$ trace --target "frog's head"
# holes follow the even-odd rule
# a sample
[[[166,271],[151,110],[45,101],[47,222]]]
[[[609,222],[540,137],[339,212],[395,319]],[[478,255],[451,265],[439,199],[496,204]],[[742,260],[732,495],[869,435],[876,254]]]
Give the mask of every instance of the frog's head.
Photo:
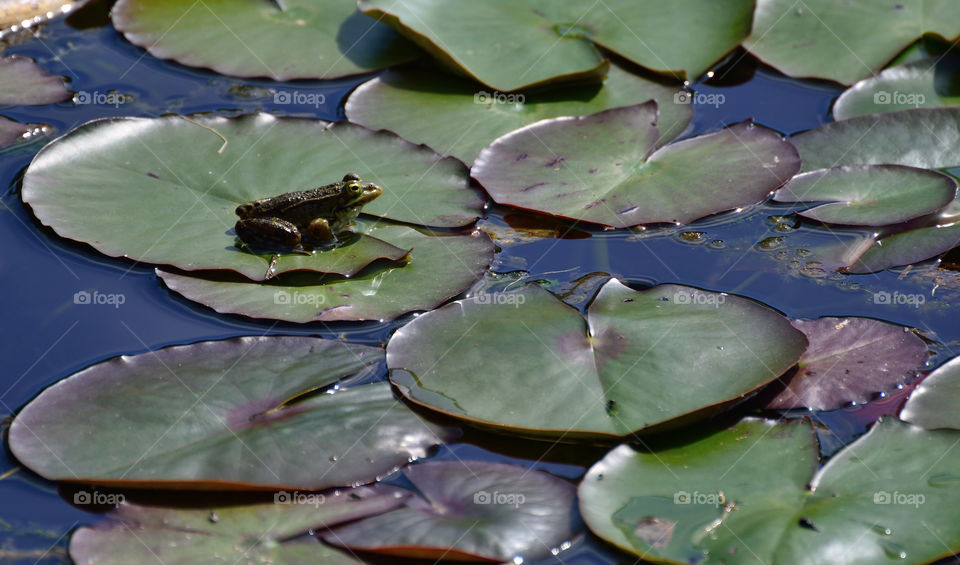
[[[368,203],[381,195],[383,191],[381,187],[373,183],[367,182],[363,182],[357,174],[350,173],[343,176],[341,192],[344,196],[344,203],[343,207],[359,207]]]

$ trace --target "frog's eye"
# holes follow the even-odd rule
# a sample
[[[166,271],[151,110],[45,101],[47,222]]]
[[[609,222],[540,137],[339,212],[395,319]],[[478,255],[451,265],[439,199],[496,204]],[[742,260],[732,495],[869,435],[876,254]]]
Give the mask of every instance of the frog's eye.
[[[352,182],[347,185],[348,190],[352,193],[354,194],[358,194],[362,191],[362,187],[360,183],[356,182]]]

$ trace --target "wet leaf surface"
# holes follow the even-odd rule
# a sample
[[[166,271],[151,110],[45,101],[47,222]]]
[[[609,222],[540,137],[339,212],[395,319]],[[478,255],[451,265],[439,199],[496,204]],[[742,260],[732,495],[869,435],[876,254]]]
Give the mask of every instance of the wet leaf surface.
[[[71,98],[71,93],[67,88],[62,77],[51,75],[28,58],[17,56],[0,58],[0,105],[41,105],[64,101]]]
[[[960,106],[960,91],[956,86],[960,77],[960,56],[949,53],[942,57],[926,58],[887,68],[877,75],[858,82],[842,93],[834,104],[833,115],[838,120],[864,115],[925,107]]]
[[[458,301],[421,316],[395,333],[386,347],[392,382],[412,401],[465,420],[517,433],[573,438],[624,435],[683,418],[703,417],[778,377],[798,360],[808,342],[777,312],[747,299],[676,285],[663,285],[637,292],[612,279],[604,285],[589,306],[587,319],[535,284],[515,292],[480,295]],[[479,377],[472,368],[483,367]]]
[[[497,202],[613,227],[627,227],[646,223],[689,222],[708,215],[760,202],[797,172],[800,165],[796,150],[775,132],[748,122],[738,124],[724,130],[655,148],[658,137],[656,101],[579,117],[564,117],[544,120],[502,136],[482,150],[470,172]],[[677,197],[677,187],[683,187],[684,198]]]
[[[575,507],[576,488],[571,483],[542,472],[508,464],[472,461],[441,461],[412,465],[402,472],[417,490],[417,494],[406,500],[403,507],[336,528],[320,536],[329,543],[356,551],[365,551],[392,555],[451,560],[511,561],[518,555],[526,560],[549,555],[551,549],[568,540],[583,528]]]
[[[424,422],[395,399],[388,384],[381,382],[333,391],[339,380],[382,361],[382,349],[308,337],[244,337],[166,348],[159,351],[115,358],[88,368],[48,388],[22,410],[9,428],[9,447],[22,464],[47,479],[99,484],[187,488],[290,488],[315,489],[368,482],[415,457],[423,457],[431,446],[451,437],[451,430]]]
[[[900,414],[901,419],[928,429],[939,429],[943,428],[960,429],[960,414],[957,409],[957,402],[960,397],[960,358],[954,358],[943,365],[923,379],[919,385],[914,389]]]

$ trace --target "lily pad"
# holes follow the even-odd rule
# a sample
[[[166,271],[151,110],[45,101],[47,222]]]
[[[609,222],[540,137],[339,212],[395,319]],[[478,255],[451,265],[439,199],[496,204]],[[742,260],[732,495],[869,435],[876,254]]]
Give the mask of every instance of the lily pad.
[[[914,389],[900,414],[901,419],[928,429],[939,429],[943,428],[960,429],[960,413],[957,409],[957,403],[960,398],[960,357],[955,357],[924,378],[922,382]]]
[[[900,52],[925,33],[933,33],[951,39],[960,35],[960,9],[955,3],[938,0],[845,0],[842,4],[831,0],[805,0],[801,3],[790,0],[757,0],[751,35],[744,42],[744,46],[760,59],[790,76],[825,78],[844,84],[849,84],[868,77],[879,71]]]
[[[879,164],[893,164],[932,169],[940,169],[960,166],[960,108],[923,108],[862,116],[827,124],[790,137],[802,157],[802,170],[807,171],[844,165]]]
[[[417,56],[418,50],[386,25],[357,11],[353,0],[285,0],[281,3],[269,0],[209,0],[199,3],[188,0],[118,0],[111,12],[114,26],[132,43],[144,48],[155,57],[174,60],[184,65],[209,68],[223,74],[242,77],[269,77],[279,81],[295,79],[328,79],[364,73],[411,60]]]
[[[879,393],[890,391],[914,378],[923,367],[928,357],[927,347],[921,339],[904,327],[866,318],[847,318],[826,317],[814,320],[796,320],[792,324],[806,335],[810,345],[798,362],[798,372],[790,378],[785,389],[767,404],[767,408],[776,409],[808,408],[814,410],[833,410],[851,403],[864,403],[872,399]]]
[[[818,472],[815,438],[807,421],[778,422],[747,419],[728,429],[689,442],[644,452],[621,444],[590,469],[579,487],[580,509],[590,530],[613,544],[653,562],[718,564],[736,562],[790,565],[798,563],[869,564],[892,562],[915,564],[931,563],[960,549],[960,532],[954,526],[960,518],[955,499],[960,493],[960,480],[956,474],[960,453],[954,448],[960,437],[955,431],[930,431],[884,417],[868,433],[830,459]]]
[[[685,418],[701,417],[740,399],[786,372],[800,357],[808,342],[781,314],[747,299],[670,284],[636,292],[612,278],[601,288],[587,310],[586,318],[535,284],[515,292],[487,295],[460,300],[421,316],[397,331],[386,346],[391,381],[412,401],[438,411],[487,426],[534,435],[573,437],[622,436]]]
[[[304,323],[315,321],[391,320],[407,312],[431,309],[466,290],[487,271],[493,260],[494,244],[484,232],[477,230],[465,235],[429,236],[409,227],[378,224],[369,229],[370,234],[399,246],[413,248],[409,262],[404,265],[372,270],[354,277],[321,279],[303,274],[291,273],[270,284],[256,284],[240,277],[218,277],[210,272],[187,274],[158,270],[157,274],[170,289],[189,299],[211,307],[218,312]]]
[[[470,461],[443,461],[419,463],[404,470],[404,476],[415,486],[417,494],[406,501],[403,507],[336,528],[320,535],[328,543],[355,551],[363,551],[410,557],[480,561],[515,561],[517,555],[525,560],[549,555],[551,549],[568,540],[582,528],[575,506],[575,487],[568,482],[545,473],[507,464]]]
[[[747,121],[721,131],[677,142],[658,149],[657,102],[651,101],[639,105],[617,108],[582,117],[565,117],[543,120],[498,138],[479,154],[471,173],[498,203],[550,213],[558,216],[615,227],[628,227],[641,224],[668,222],[685,223],[718,212],[758,203],[793,176],[801,165],[794,147],[774,132]],[[683,198],[678,196],[678,187],[683,187]]]
[[[1,117],[0,118],[0,147],[4,147],[15,143],[25,137],[23,136],[32,130],[30,126],[23,124]]]
[[[30,164],[23,181],[23,198],[39,219],[63,237],[85,242],[107,255],[127,257],[137,261],[169,265],[185,270],[230,269],[256,281],[294,269],[353,275],[377,257],[402,258],[410,248],[367,242],[305,256],[283,253],[268,272],[272,253],[256,254],[235,246],[236,206],[256,199],[337,182],[349,171],[382,186],[385,192],[362,211],[401,221],[444,227],[466,225],[478,218],[484,199],[470,187],[464,165],[386,132],[373,132],[356,125],[305,119],[277,118],[265,113],[234,118],[200,117],[185,119],[175,116],[152,119],[130,118],[101,120],[88,123],[46,146]]]
[[[632,72],[614,60],[603,83],[591,84],[559,85],[551,89],[510,95],[479,90],[476,82],[439,73],[431,69],[408,67],[390,70],[358,87],[346,101],[345,111],[349,120],[372,129],[388,129],[414,142],[425,144],[447,155],[451,155],[471,165],[479,152],[495,139],[516,129],[542,119],[568,115],[584,115],[611,108],[636,104],[653,98],[658,104],[659,144],[666,143],[683,132],[693,116],[692,105],[675,101],[685,101],[679,87]],[[460,124],[457,128],[448,127],[451,123]]]
[[[904,222],[933,213],[946,207],[956,196],[957,184],[952,177],[935,171],[896,165],[859,165],[817,170],[795,176],[774,194],[774,199],[781,202],[821,202],[825,203],[798,213],[802,216],[823,222],[849,225],[880,226]]]
[[[371,481],[413,458],[424,456],[430,447],[451,437],[452,430],[427,424],[394,398],[388,384],[381,382],[338,390],[338,380],[383,361],[381,349],[307,337],[245,337],[173,347],[133,356],[122,356],[90,367],[46,389],[20,412],[9,428],[9,448],[22,464],[47,479],[98,484],[188,488],[291,488],[316,489]]]
[[[75,1],[59,0],[42,0],[18,1],[14,0],[0,3],[0,28],[16,25],[28,20],[35,22],[46,21],[61,14],[65,14],[86,3],[88,0]]]
[[[510,91],[539,84],[601,75],[606,71],[603,58],[590,41],[645,67],[694,79],[734,48],[749,32],[753,2],[737,0],[722,5],[706,0],[690,0],[668,3],[648,1],[612,0],[599,4],[585,0],[554,2],[539,0],[490,0],[467,3],[421,0],[394,2],[387,0],[359,0],[360,9],[387,22],[446,64],[493,88]]]
[[[842,93],[835,103],[833,109],[833,115],[838,120],[847,119],[856,116],[924,107],[937,107],[960,106],[960,92],[956,87],[960,65],[960,56],[949,54],[943,57],[926,58],[885,69],[877,75],[858,82]]]
[[[278,503],[220,507],[215,509],[165,508],[124,503],[108,515],[108,519],[92,527],[82,527],[70,539],[70,556],[77,565],[123,565],[156,561],[163,563],[269,563],[290,565],[315,563],[350,564],[362,562],[318,542],[313,537],[299,537],[309,530],[323,528],[389,510],[402,504],[407,495],[400,489],[383,485],[323,493],[276,493]]]
[[[51,75],[28,58],[13,56],[0,59],[0,105],[41,105],[64,101],[70,99],[72,95],[66,87],[62,77]]]

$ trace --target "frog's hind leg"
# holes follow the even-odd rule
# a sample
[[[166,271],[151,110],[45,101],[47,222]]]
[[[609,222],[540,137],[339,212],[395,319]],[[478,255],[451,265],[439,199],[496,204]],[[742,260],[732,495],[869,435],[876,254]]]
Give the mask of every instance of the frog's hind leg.
[[[293,250],[302,249],[301,242],[301,236],[295,224],[278,218],[248,218],[237,221],[235,225],[235,231],[241,241],[252,247],[271,249],[289,249]]]
[[[307,225],[304,232],[307,237],[318,242],[331,243],[336,241],[335,235],[327,219],[323,218],[316,218]]]

